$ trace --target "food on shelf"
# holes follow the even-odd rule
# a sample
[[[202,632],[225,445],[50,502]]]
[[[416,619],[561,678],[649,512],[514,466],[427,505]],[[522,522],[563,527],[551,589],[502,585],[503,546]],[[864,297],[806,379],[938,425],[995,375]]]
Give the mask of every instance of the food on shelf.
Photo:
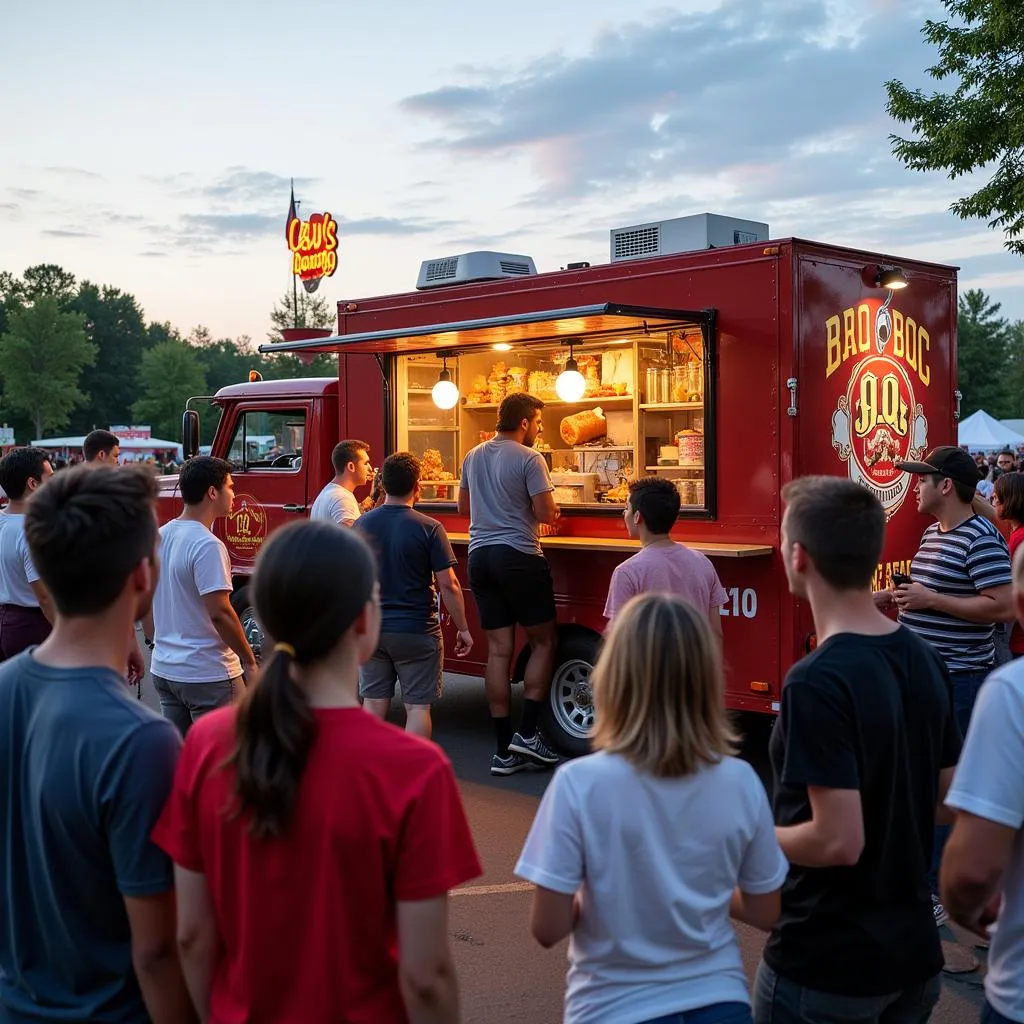
[[[529,393],[542,399],[556,399],[557,395],[555,384],[557,377],[556,373],[545,371],[532,371],[528,376],[527,389]]]
[[[490,403],[500,403],[510,391],[509,384],[509,373],[507,363],[500,361],[493,365],[487,380],[490,396]]]
[[[474,405],[488,404],[491,400],[488,380],[485,375],[480,374],[474,377],[469,391],[467,395],[467,404]]]
[[[421,479],[427,481],[446,481],[455,479],[454,474],[446,470],[439,450],[431,448],[425,451],[421,461]]]
[[[525,367],[515,366],[508,369],[508,387],[509,393],[517,393],[526,392],[527,386],[528,371]]]
[[[565,443],[571,446],[582,444],[596,439],[607,434],[607,421],[600,407],[590,410],[584,410],[566,417],[560,423],[560,436]]]
[[[629,485],[628,481],[623,481],[606,491],[604,496],[606,501],[619,502],[626,502],[629,492]]]

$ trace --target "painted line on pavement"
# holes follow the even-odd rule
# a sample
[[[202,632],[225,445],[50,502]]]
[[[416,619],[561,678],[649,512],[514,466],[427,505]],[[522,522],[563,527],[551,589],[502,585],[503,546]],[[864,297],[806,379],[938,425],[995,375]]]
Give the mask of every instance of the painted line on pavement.
[[[450,891],[451,896],[477,896],[528,891],[534,889],[534,884],[527,882],[513,882],[504,884],[469,886],[461,887]]]

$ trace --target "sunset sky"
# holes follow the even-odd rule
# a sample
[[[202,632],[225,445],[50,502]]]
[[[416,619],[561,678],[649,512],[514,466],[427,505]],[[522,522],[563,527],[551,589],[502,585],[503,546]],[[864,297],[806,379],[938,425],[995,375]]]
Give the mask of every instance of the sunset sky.
[[[329,209],[340,222],[339,272],[319,292],[332,300],[411,289],[422,260],[486,247],[528,254],[546,271],[572,260],[608,261],[608,229],[643,221],[709,211],[769,222],[773,237],[797,236],[962,266],[960,287],[983,287],[1015,318],[1024,317],[1024,266],[982,222],[959,222],[947,208],[971,184],[907,171],[891,156],[883,84],[889,77],[920,85],[934,56],[919,37],[924,18],[943,16],[940,3],[887,0],[735,0],[647,5],[629,0],[529,0],[489,7],[465,0],[282,3],[271,0],[181,0],[174,4],[57,0],[8,6],[1,35],[0,268],[19,274],[32,263],[55,262],[78,276],[134,293],[150,320],[169,320],[184,332],[202,323],[217,337],[247,334],[264,341],[270,308],[291,285],[284,227],[291,176],[304,213]]]

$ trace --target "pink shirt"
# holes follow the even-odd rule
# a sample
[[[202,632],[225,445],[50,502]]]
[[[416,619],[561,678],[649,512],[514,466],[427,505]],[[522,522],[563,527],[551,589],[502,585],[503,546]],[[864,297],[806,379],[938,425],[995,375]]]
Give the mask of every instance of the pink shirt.
[[[669,547],[650,547],[642,549],[614,569],[604,612],[610,621],[632,597],[645,592],[655,591],[672,594],[683,598],[710,618],[728,599],[711,561],[704,555],[677,543]]]

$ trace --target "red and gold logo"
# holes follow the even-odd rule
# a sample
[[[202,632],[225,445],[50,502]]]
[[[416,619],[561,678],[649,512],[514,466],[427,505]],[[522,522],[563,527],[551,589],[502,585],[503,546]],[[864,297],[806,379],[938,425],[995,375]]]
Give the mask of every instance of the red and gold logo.
[[[897,469],[894,462],[920,459],[927,449],[927,422],[922,405],[915,400],[915,384],[927,389],[931,381],[928,360],[930,336],[926,328],[892,307],[893,292],[882,302],[871,298],[826,320],[826,379],[846,364],[852,364],[845,393],[840,396],[832,420],[832,444],[840,460],[847,463],[850,478],[873,491],[884,507],[888,519],[899,509],[910,490],[911,476]]]
[[[292,254],[292,273],[299,277],[308,292],[315,291],[322,278],[331,276],[336,272],[338,261],[338,224],[329,212],[312,214],[305,222],[294,215],[287,223],[287,241]]]
[[[235,496],[234,507],[225,519],[225,540],[228,547],[242,560],[250,560],[254,559],[268,533],[268,519],[266,509],[251,495],[241,494]]]

